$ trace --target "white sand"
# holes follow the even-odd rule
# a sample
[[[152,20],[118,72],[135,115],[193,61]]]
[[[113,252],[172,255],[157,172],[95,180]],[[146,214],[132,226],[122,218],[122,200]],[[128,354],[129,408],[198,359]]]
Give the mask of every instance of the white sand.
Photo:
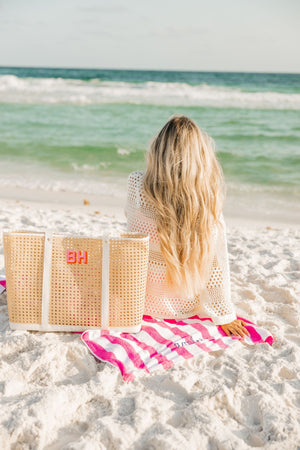
[[[300,258],[299,229],[293,224],[285,223],[285,218],[276,222],[262,218],[256,223],[229,217],[228,208],[225,218],[227,225],[232,294],[237,313],[269,330],[278,339],[271,348],[268,343],[252,346],[239,342],[228,349],[203,355],[174,368],[149,376],[141,376],[131,384],[123,382],[118,369],[96,360],[75,333],[45,333],[29,331],[12,331],[9,327],[5,292],[0,297],[1,319],[0,323],[1,341],[0,391],[1,405],[0,430],[0,449],[89,449],[190,449],[246,449],[254,447],[295,450],[300,444],[299,415],[300,395],[299,362],[299,300]],[[24,192],[2,195],[0,202],[0,231],[22,229],[38,230],[49,226],[61,232],[82,233],[95,236],[109,230],[113,235],[125,231],[126,221],[120,202],[95,196],[57,194],[43,199],[38,193],[30,197]],[[1,232],[0,251],[0,276],[5,274]],[[91,204],[83,207],[82,198],[91,199]]]

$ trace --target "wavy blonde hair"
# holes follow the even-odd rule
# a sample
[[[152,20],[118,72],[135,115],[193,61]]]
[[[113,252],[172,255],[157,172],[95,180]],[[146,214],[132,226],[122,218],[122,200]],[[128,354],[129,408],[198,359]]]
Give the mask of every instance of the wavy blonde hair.
[[[160,240],[160,247],[166,263],[166,280],[167,286],[182,290],[189,296],[197,295],[204,286],[204,281],[207,273],[209,257],[212,250],[212,228],[214,224],[220,225],[219,219],[222,211],[225,197],[225,185],[222,169],[216,157],[214,142],[205,132],[200,130],[194,121],[183,115],[173,115],[154,138],[146,155],[147,166],[143,182],[143,188],[145,196],[153,206],[155,210],[157,229]]]

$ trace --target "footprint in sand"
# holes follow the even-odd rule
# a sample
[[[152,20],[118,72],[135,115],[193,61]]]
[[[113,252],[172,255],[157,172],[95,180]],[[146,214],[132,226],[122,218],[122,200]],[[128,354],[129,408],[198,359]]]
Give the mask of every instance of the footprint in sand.
[[[292,379],[296,378],[296,374],[291,370],[285,366],[284,366],[279,370],[278,374],[281,378],[286,379]]]

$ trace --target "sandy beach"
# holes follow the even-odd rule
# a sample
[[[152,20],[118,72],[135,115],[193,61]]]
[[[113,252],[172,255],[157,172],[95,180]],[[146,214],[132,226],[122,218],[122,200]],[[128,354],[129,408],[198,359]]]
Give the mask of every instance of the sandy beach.
[[[206,353],[169,370],[141,376],[132,383],[125,383],[117,369],[96,359],[80,340],[80,336],[72,333],[45,333],[33,331],[11,331],[8,320],[6,294],[0,295],[1,319],[0,325],[1,337],[0,394],[1,398],[0,449],[74,449],[78,450],[115,449],[246,449],[257,447],[272,449],[298,449],[300,444],[299,413],[300,380],[299,375],[299,313],[300,235],[296,223],[284,216],[266,218],[258,215],[251,221],[232,213],[230,201],[224,213],[227,228],[232,297],[238,314],[268,329],[278,340],[271,346],[266,343],[253,346],[238,341],[229,349]],[[1,191],[0,208],[1,212],[0,275],[5,276],[2,236],[2,230],[39,230],[45,227],[51,227],[60,232],[97,236],[108,230],[114,236],[126,230],[126,220],[123,210],[123,200],[96,195],[41,192],[9,189]],[[82,204],[85,198],[90,204]]]
[[[0,68],[0,450],[246,450],[260,447],[269,450],[300,450],[300,128],[299,123],[300,99],[299,20],[299,6],[294,2],[119,2],[84,0],[0,2]],[[128,213],[128,230],[149,231],[149,262],[146,287],[154,309],[145,309],[140,332],[135,334],[95,329],[74,332],[11,330],[8,315],[3,233],[16,231],[41,232],[51,229],[54,233],[90,238],[117,237],[127,232],[126,205]],[[69,278],[51,258],[51,232],[34,254],[44,253],[43,276],[33,277],[31,269],[17,277],[18,289],[25,287],[28,301],[23,307],[28,320],[35,320],[29,313],[38,293],[42,292],[41,325],[58,319],[57,305],[62,298],[62,314],[75,325],[82,293],[93,305],[83,305],[88,314],[85,324],[113,324],[110,313],[120,311],[120,302],[127,302],[121,316],[127,320],[134,309],[130,298],[145,285],[132,279],[138,265],[130,260],[133,248],[112,246],[122,264],[121,281],[114,282],[106,277],[113,265],[108,266],[112,245],[102,245],[102,285],[97,278],[100,257],[89,241],[83,250],[64,238],[67,262],[72,264]],[[178,248],[177,269],[186,261],[191,246],[175,236],[187,236],[186,227],[197,215],[191,205],[207,206],[212,212],[217,207],[210,194],[219,199],[218,169],[211,152],[215,154],[224,175],[225,201],[223,212],[227,237],[231,297],[238,320],[243,320],[249,336],[236,336],[225,333],[239,327],[237,323],[222,329],[216,317],[223,314],[223,323],[234,317],[229,302],[227,253],[219,238],[216,255],[206,263],[211,272],[202,301],[211,300],[209,307],[196,309],[182,320],[153,318],[145,312],[161,310],[156,301],[164,295],[166,308],[175,318],[187,311],[177,287],[170,302],[164,291],[166,278],[156,246],[159,241],[146,200],[137,195],[140,177],[129,177],[133,171],[144,171],[158,205],[172,198],[171,207],[167,209],[169,248]],[[28,265],[14,256],[7,263],[7,270]],[[61,276],[53,289],[48,290],[55,269]],[[28,254],[27,247],[16,246],[18,255]],[[205,235],[205,220],[200,220],[200,232]],[[135,211],[128,199],[135,199],[139,206]],[[109,301],[97,304],[101,285],[101,298]],[[176,115],[190,119],[170,121]],[[96,265],[76,266],[88,260]],[[124,294],[125,281],[131,297]],[[17,313],[10,318],[20,322]],[[111,305],[112,282],[115,289]],[[57,261],[64,260],[57,251]]]

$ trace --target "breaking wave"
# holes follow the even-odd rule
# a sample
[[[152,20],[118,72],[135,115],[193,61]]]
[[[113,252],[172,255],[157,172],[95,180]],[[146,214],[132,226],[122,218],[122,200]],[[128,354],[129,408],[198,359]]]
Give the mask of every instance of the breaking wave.
[[[0,79],[0,103],[38,104],[94,105],[101,104],[124,103],[134,104],[178,106],[192,106],[226,108],[267,109],[300,110],[300,94],[261,91],[255,92],[248,92],[239,88],[208,85],[204,83],[197,85],[191,85],[187,83],[171,82],[158,82],[150,81],[139,83],[112,81],[102,81],[98,79],[89,80],[57,78],[22,78],[12,75],[2,75]]]

